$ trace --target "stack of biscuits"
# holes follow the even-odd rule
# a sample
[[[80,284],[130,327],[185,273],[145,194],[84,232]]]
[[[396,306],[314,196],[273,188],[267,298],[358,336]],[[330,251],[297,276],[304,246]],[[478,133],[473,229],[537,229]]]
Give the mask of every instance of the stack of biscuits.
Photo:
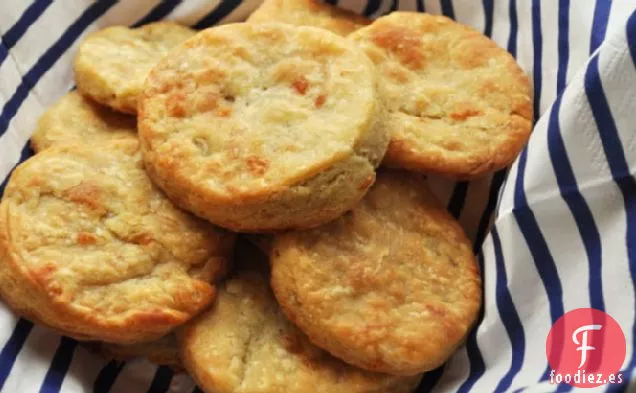
[[[481,280],[470,242],[461,227],[426,187],[425,174],[469,180],[508,166],[527,142],[532,126],[532,100],[528,80],[511,56],[480,33],[444,17],[399,11],[372,21],[314,0],[266,0],[246,22],[196,31],[167,21],[134,28],[113,26],[89,35],[77,50],[74,66],[77,89],[63,97],[40,118],[31,142],[36,155],[14,169],[0,205],[0,295],[18,314],[82,341],[115,360],[141,356],[188,371],[203,391],[211,393],[300,393],[304,392],[395,393],[415,391],[423,373],[444,364],[475,324],[481,304]]]

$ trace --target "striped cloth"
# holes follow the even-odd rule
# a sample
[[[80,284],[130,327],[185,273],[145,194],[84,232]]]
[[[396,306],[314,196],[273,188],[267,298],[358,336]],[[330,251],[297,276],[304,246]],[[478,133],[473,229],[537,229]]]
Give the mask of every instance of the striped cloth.
[[[587,306],[606,311],[621,325],[627,340],[627,354],[622,370],[629,383],[596,388],[591,391],[625,392],[636,391],[635,313],[636,263],[636,17],[636,0],[342,0],[340,5],[372,17],[398,9],[442,13],[482,31],[513,54],[533,80],[537,123],[529,144],[511,169],[477,181],[455,183],[439,179],[428,179],[435,191],[474,241],[484,277],[485,304],[480,325],[445,366],[426,374],[418,392],[547,392],[576,390],[567,385],[550,385],[544,344],[551,325],[567,311]],[[138,25],[167,17],[200,28],[223,22],[242,20],[258,4],[258,0],[116,1],[60,0],[2,0],[0,16],[0,180],[5,179],[16,164],[32,155],[26,144],[39,114],[73,86],[71,63],[75,47],[86,33],[111,24]],[[0,305],[0,392],[190,393],[199,391],[187,376],[174,374],[167,368],[136,361],[120,364],[100,360],[73,341],[16,316],[4,305]]]

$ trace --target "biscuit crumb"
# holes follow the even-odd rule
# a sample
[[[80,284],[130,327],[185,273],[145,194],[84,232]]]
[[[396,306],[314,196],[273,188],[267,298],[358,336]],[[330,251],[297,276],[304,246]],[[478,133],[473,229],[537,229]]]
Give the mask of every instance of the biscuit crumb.
[[[466,107],[454,112],[450,114],[450,117],[455,120],[465,120],[470,117],[482,115],[481,111],[474,108]]]
[[[325,94],[321,94],[316,98],[315,103],[316,108],[321,108],[324,104],[326,101],[326,96]]]
[[[168,98],[166,103],[169,114],[174,117],[184,117],[188,114],[183,104],[184,98],[185,100],[185,95],[181,93],[177,93],[172,95]]]
[[[97,238],[92,234],[88,232],[79,232],[77,235],[77,242],[82,245],[89,245],[96,244],[97,242]]]
[[[99,199],[101,192],[100,188],[90,183],[86,182],[83,182],[78,185],[68,189],[67,192],[68,198],[73,202],[82,204],[92,209],[96,210],[102,207],[99,201]]]
[[[214,93],[207,93],[202,97],[204,98],[197,103],[197,110],[200,112],[205,112],[212,111],[218,108],[218,102],[220,97]]]
[[[295,89],[298,94],[304,95],[308,89],[309,87],[309,83],[307,79],[302,76],[299,76],[292,84],[293,88]]]
[[[217,112],[217,116],[222,117],[229,117],[232,113],[232,108],[228,107],[223,107],[225,108],[220,108]]]
[[[249,169],[252,173],[260,175],[263,175],[267,169],[268,165],[267,161],[259,157],[253,156],[251,156],[247,158],[246,162]]]

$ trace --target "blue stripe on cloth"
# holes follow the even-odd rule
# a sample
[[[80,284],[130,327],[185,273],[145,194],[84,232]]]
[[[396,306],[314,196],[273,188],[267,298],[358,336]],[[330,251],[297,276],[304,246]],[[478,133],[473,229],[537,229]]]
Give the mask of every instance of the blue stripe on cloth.
[[[10,49],[14,47],[17,42],[28,29],[44,12],[52,2],[52,0],[36,0],[26,9],[15,24],[9,28],[1,38],[2,45],[5,48],[0,48],[0,66],[8,55]]]
[[[600,45],[604,40],[611,7],[611,0],[597,0],[595,6],[591,30],[590,45],[590,53],[593,53]]]
[[[74,43],[84,30],[117,2],[113,0],[103,0],[105,1],[96,2],[87,8],[82,14],[60,37],[38,60],[34,66],[23,76],[20,84],[12,96],[5,104],[0,115],[0,135],[4,134],[8,127],[10,121],[16,114],[21,105],[27,97],[31,89],[36,85],[39,80],[55,63],[70,46]]]
[[[452,0],[440,0],[440,3],[442,14],[452,19],[455,19],[454,7],[453,6]]]
[[[509,11],[510,33],[508,38],[507,47],[508,52],[514,57],[517,58],[517,44],[518,28],[518,24],[517,7],[516,0],[509,0]]]
[[[30,333],[33,328],[33,324],[21,317],[17,322],[12,334],[0,352],[0,389],[1,391],[12,369],[16,359]]]
[[[39,391],[41,393],[56,393],[60,392],[61,385],[67,372],[73,357],[74,352],[77,346],[77,340],[62,336],[60,340],[60,344],[55,354],[51,363],[51,366],[47,372],[43,382]]]
[[[524,181],[527,158],[527,147],[521,154],[518,160],[517,177],[514,187],[514,206],[513,213],[536,265],[548,296],[551,319],[553,324],[564,312],[562,286],[560,282],[554,261],[533,212],[529,207],[524,188]],[[541,68],[542,64],[542,41],[540,0],[532,0],[532,25],[534,56],[533,70],[534,80],[535,120],[539,113],[542,78]]]
[[[465,393],[469,392],[477,381],[485,372],[485,363],[478,346],[477,341],[478,326],[480,326],[483,320],[485,311],[483,306],[480,308],[476,326],[468,335],[466,342],[466,349],[469,362],[469,374],[466,380],[461,384],[456,393]],[[477,258],[483,278],[484,266],[483,254],[480,252],[477,256]],[[484,288],[486,284],[485,277],[482,286],[482,300],[484,297]]]
[[[145,16],[133,24],[132,27],[138,27],[150,23],[157,21],[164,18],[172,12],[182,1],[180,0],[164,0],[157,5]]]
[[[474,254],[481,248],[481,247],[488,231],[491,218],[497,203],[499,191],[502,186],[507,174],[506,168],[496,172],[492,178],[488,196],[488,201],[483,213],[481,215],[473,247]]]
[[[636,68],[636,10],[629,18],[627,22],[626,30],[627,42],[631,57],[635,68]]]
[[[557,83],[556,87],[557,95],[561,94],[565,87],[569,58],[569,20],[570,0],[559,0],[558,7],[558,56]]]
[[[147,393],[166,393],[170,387],[170,384],[174,374],[170,367],[166,366],[159,366],[150,386]]]
[[[591,308],[605,310],[602,289],[602,247],[600,235],[591,211],[585,199],[578,188],[572,166],[568,159],[565,144],[561,135],[558,116],[561,106],[562,96],[558,96],[550,114],[548,126],[548,150],[559,188],[561,196],[568,206],[573,216],[586,251],[588,262],[589,279],[588,283]]]
[[[617,185],[622,195],[626,214],[626,229],[625,240],[630,273],[634,289],[636,286],[636,181],[630,172],[625,153],[611,110],[606,98],[599,72],[599,59],[597,54],[591,59],[585,74],[585,92],[594,118],[598,128],[604,152],[614,181]],[[627,35],[630,48],[633,54],[633,47],[636,43],[636,12],[629,19],[627,25]],[[634,341],[632,355],[623,380],[631,381],[636,363],[636,341]],[[612,391],[623,392],[628,388],[628,382],[621,385],[615,385],[611,387]],[[636,337],[636,321],[632,327],[632,337]]]
[[[469,184],[467,181],[460,181],[462,182],[457,182],[454,189],[449,202],[447,208],[451,215],[457,219],[459,218],[463,209],[466,197]]]
[[[9,52],[9,50],[5,45],[1,38],[0,36],[0,66],[3,60],[8,56]]]
[[[204,17],[196,23],[193,27],[196,29],[201,29],[209,27],[214,25],[226,17],[239,6],[243,2],[240,0],[221,0],[217,7]]]
[[[369,17],[376,13],[379,9],[381,5],[381,0],[368,0],[365,8],[363,12],[363,16]]]
[[[514,187],[514,205],[513,214],[523,237],[527,245],[532,257],[548,298],[550,317],[553,325],[564,313],[563,296],[562,286],[558,276],[555,262],[550,252],[544,237],[541,231],[535,216],[528,204],[524,189],[524,181],[527,158],[527,148],[519,156],[517,177]],[[549,374],[550,366],[547,364],[542,380],[546,379]],[[561,351],[561,347],[555,349]],[[518,344],[513,343],[513,347]],[[557,358],[560,358],[557,353]]]
[[[513,301],[510,293],[508,289],[508,282],[500,238],[496,226],[494,226],[491,232],[495,259],[496,279],[496,303],[500,318],[510,339],[511,345],[511,362],[509,368],[497,385],[494,392],[505,392],[511,385],[514,378],[520,370],[523,364],[523,360],[525,353],[525,337],[522,323]]]
[[[540,6],[541,2],[540,0],[532,0],[532,10],[531,14],[532,22],[533,52],[533,86],[534,108],[534,117],[535,121],[539,118],[541,93],[542,87],[542,43],[541,20],[541,10]]]
[[[120,362],[116,361],[111,361],[105,365],[99,373],[93,384],[93,393],[109,393],[117,378],[124,367],[125,363]]]
[[[602,287],[602,248],[600,234],[597,228],[592,212],[583,196],[579,190],[572,166],[569,160],[559,124],[559,116],[562,100],[562,93],[566,85],[566,79],[569,57],[569,18],[570,0],[559,0],[559,15],[558,54],[559,64],[557,72],[557,98],[551,110],[548,122],[548,150],[561,195],[568,206],[574,218],[586,251],[588,262],[589,279],[588,284],[591,307],[601,310],[605,310]]]
[[[588,288],[591,307],[604,311],[604,304],[602,286],[602,245],[600,235],[590,208],[578,188],[573,169],[568,157],[564,141],[561,134],[559,118],[566,81],[567,70],[569,58],[569,0],[559,0],[558,62],[557,79],[557,98],[552,107],[549,115],[547,133],[548,150],[561,196],[566,203],[575,221],[586,252],[588,267]],[[563,385],[558,387],[557,391],[570,390]]]
[[[482,0],[482,3],[484,11],[484,23],[485,21],[484,34],[490,38],[492,35],[494,7],[494,0]]]

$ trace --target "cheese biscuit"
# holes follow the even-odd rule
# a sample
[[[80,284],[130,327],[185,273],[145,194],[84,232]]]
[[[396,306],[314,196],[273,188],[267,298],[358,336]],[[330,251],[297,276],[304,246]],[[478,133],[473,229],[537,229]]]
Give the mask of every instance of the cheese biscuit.
[[[137,102],[148,72],[157,62],[173,48],[195,34],[195,30],[170,22],[156,22],[137,28],[131,28],[124,26],[111,26],[93,33],[88,36],[80,46],[75,58],[74,65],[75,77],[78,90],[92,99],[117,111],[134,114],[137,112]]]
[[[445,17],[413,12],[394,12],[351,34],[349,38],[362,48],[376,65],[382,78],[382,89],[389,112],[387,126],[391,133],[391,141],[383,165],[439,174],[461,179],[472,178],[497,170],[511,164],[528,140],[532,127],[532,96],[529,80],[510,54],[479,32]]]
[[[341,218],[319,228],[276,235],[271,250],[272,286],[277,299],[289,319],[305,332],[313,343],[349,363],[368,370],[399,375],[412,375],[433,369],[444,363],[462,342],[476,320],[481,302],[481,283],[477,264],[469,241],[458,223],[433,196],[420,176],[396,171],[379,171],[376,183],[358,206]]]
[[[307,338],[282,315],[264,277],[254,271],[243,270],[220,287],[217,301],[213,307],[186,325],[180,332],[179,337],[182,359],[187,370],[201,388],[208,393],[332,393],[336,392],[357,393],[412,393],[422,376],[400,377],[360,370],[337,359],[311,344]]]
[[[370,60],[348,40],[323,29],[277,24],[254,24],[242,23],[211,28],[201,32],[162,60],[150,72],[140,105],[139,130],[146,167],[150,176],[176,204],[220,226],[239,232],[264,232],[317,226],[336,218],[354,206],[374,182],[375,170],[386,150],[388,135],[384,125],[385,111],[377,96],[377,76]]]
[[[157,339],[191,318],[212,302],[215,295],[214,281],[220,278],[225,271],[232,251],[234,236],[178,209],[152,184],[144,171],[138,141],[121,141],[104,143],[97,149],[89,145],[63,145],[46,149],[17,167],[9,181],[0,206],[0,294],[13,309],[30,319],[48,326],[77,339],[112,342],[124,344]]]
[[[102,142],[118,139],[136,139],[136,119],[132,116],[113,111],[94,102],[75,91],[64,96],[47,110],[40,118],[35,131],[31,138],[31,146],[36,153],[55,145],[65,143],[86,143],[99,146]]]

